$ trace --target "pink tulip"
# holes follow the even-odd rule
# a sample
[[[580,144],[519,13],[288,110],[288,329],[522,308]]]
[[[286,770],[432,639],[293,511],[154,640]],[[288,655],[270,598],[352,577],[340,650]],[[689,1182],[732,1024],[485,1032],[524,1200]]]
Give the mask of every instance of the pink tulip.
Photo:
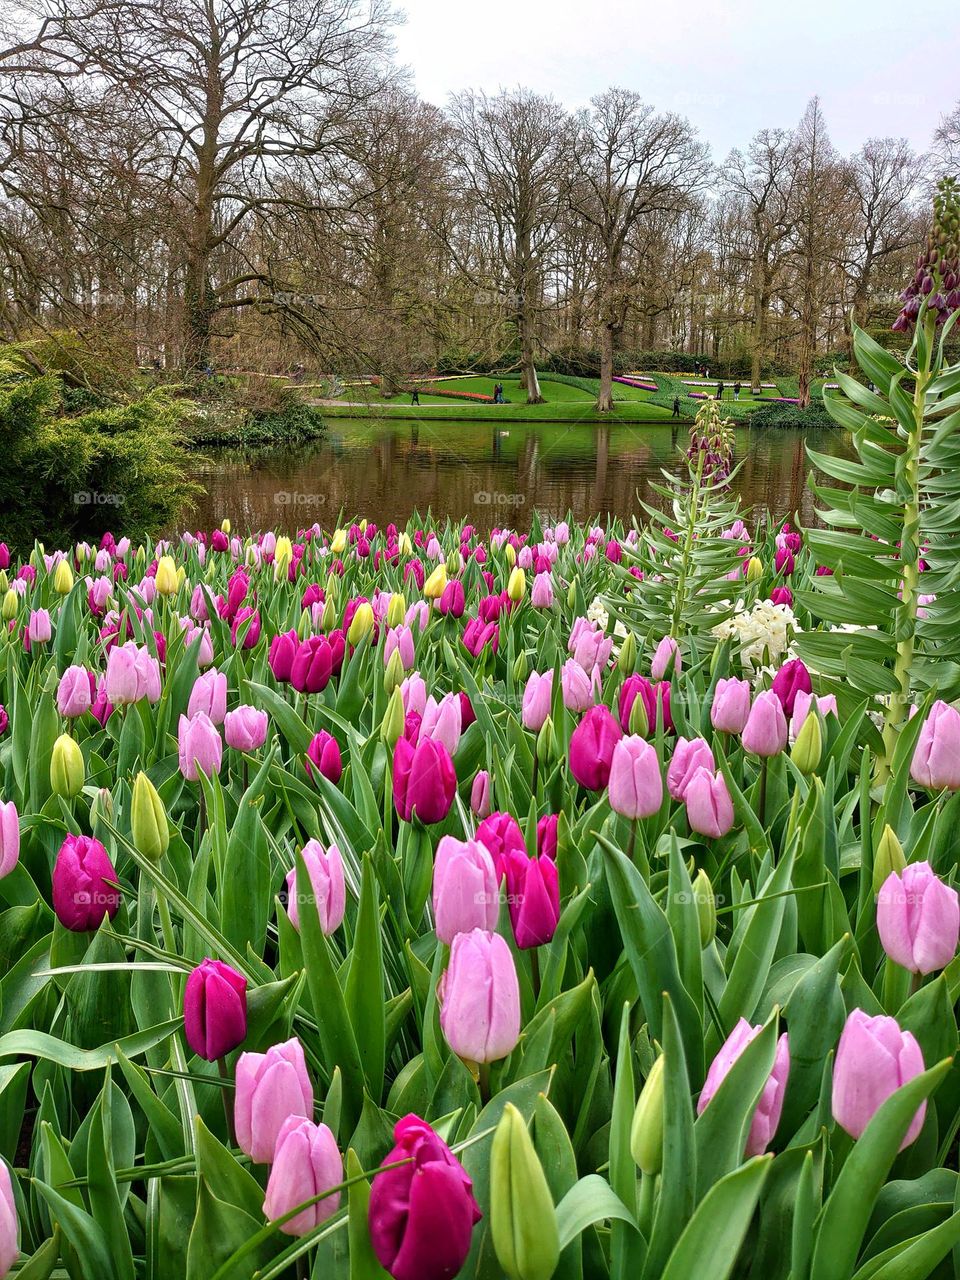
[[[193,686],[188,703],[187,716],[191,719],[199,712],[206,714],[214,725],[219,725],[223,722],[226,712],[227,688],[227,677],[213,668],[198,677]]]
[[[784,1033],[778,1039],[773,1068],[764,1086],[752,1120],[745,1151],[748,1158],[762,1154],[774,1138],[781,1116],[790,1066],[788,1035]],[[732,1067],[747,1046],[763,1030],[761,1025],[753,1026],[742,1016],[710,1066],[697,1106],[697,1114],[701,1114],[712,1099]]]
[[[651,677],[653,681],[659,682],[665,679],[669,673],[678,675],[682,666],[681,654],[676,640],[671,636],[665,636],[660,640],[651,663]]]
[[[90,674],[84,667],[75,665],[65,670],[60,680],[57,691],[57,703],[60,714],[67,718],[75,718],[81,716],[90,708],[92,701],[90,679]]]
[[[933,704],[921,729],[910,767],[911,777],[920,785],[931,790],[960,790],[960,712],[940,699]]]
[[[554,591],[550,572],[539,572],[535,576],[531,591],[531,604],[537,608],[552,608],[554,604]]]
[[[955,956],[960,935],[960,900],[956,891],[937,877],[929,863],[925,861],[907,865],[901,874],[892,871],[880,889],[877,900],[876,921],[881,942],[888,956],[896,963],[913,973],[924,975],[946,967]]]
[[[237,1060],[235,1076],[234,1114],[237,1144],[255,1163],[268,1164],[273,1161],[279,1133],[284,1122],[290,1117],[310,1119],[313,1115],[314,1095],[300,1041],[295,1037],[285,1042],[271,1046],[265,1053],[244,1052]]]
[[[776,694],[771,690],[759,694],[755,699],[742,734],[741,740],[745,750],[761,757],[769,757],[779,754],[786,746],[788,739],[788,727],[783,704]]]
[[[513,1050],[519,1038],[520,1018],[519,985],[513,956],[506,941],[498,934],[476,929],[456,935],[451,946],[449,965],[441,980],[439,991],[441,1028],[450,1047],[460,1058],[473,1063],[488,1063],[504,1058]]]
[[[50,616],[47,610],[43,608],[31,611],[28,624],[27,634],[30,645],[37,645],[49,642],[52,636],[52,630]]]
[[[426,705],[427,695],[426,684],[422,677],[416,672],[403,680],[400,686],[405,715],[412,711],[422,716]]]
[[[199,711],[191,720],[181,714],[178,729],[179,769],[186,780],[196,782],[201,772],[208,777],[220,771],[222,760],[222,741],[216,727],[205,713]]]
[[[734,816],[733,804],[723,775],[701,767],[693,775],[686,784],[684,797],[687,819],[692,831],[713,838],[718,838],[728,833],[733,826]]]
[[[688,740],[681,735],[678,739],[668,767],[667,778],[668,791],[672,799],[679,801],[683,800],[689,782],[698,769],[702,767],[713,773],[716,767],[712,751],[708,743],[702,738]]]
[[[342,857],[336,844],[332,844],[325,850],[317,840],[309,840],[303,849],[302,855],[312,891],[312,903],[316,906],[322,932],[326,935],[332,934],[342,922],[345,912],[346,896],[344,871]],[[300,924],[299,904],[303,901],[297,889],[296,868],[292,868],[286,877],[287,899],[287,913],[292,924],[299,932]]]
[[[614,748],[623,735],[621,728],[606,706],[600,705],[588,710],[571,735],[569,750],[570,770],[576,781],[588,789],[598,791],[602,790],[608,785]]]
[[[489,773],[485,770],[479,770],[475,777],[471,789],[470,804],[471,812],[478,818],[483,820],[491,814],[491,789]]]
[[[334,1135],[328,1126],[295,1116],[289,1116],[279,1130],[273,1162],[267,1183],[263,1209],[265,1217],[271,1222],[280,1219],[304,1202],[328,1192],[324,1197],[283,1223],[279,1228],[283,1233],[297,1237],[307,1234],[332,1216],[339,1208],[341,1192],[332,1190],[344,1181],[343,1162]]]
[[[751,690],[749,681],[735,678],[721,679],[717,682],[711,708],[711,723],[713,728],[719,732],[741,734],[747,722],[751,706]]]
[[[838,709],[835,695],[827,695],[818,697],[809,692],[799,691],[796,695],[790,720],[791,736],[796,737],[812,707],[816,706],[822,717],[831,714],[838,718]]]
[[[268,724],[267,713],[247,705],[242,705],[230,712],[226,713],[223,724],[226,743],[231,748],[242,752],[249,753],[262,747],[266,739]]]
[[[0,802],[0,880],[9,875],[19,861],[20,843],[19,820],[18,812],[14,801]]]
[[[553,669],[541,675],[535,671],[529,675],[522,699],[522,723],[529,732],[538,733],[550,714],[553,684]]]
[[[447,693],[438,703],[432,695],[428,698],[422,714],[419,740],[430,739],[443,744],[452,758],[456,753],[459,745],[462,729],[462,708],[459,696],[453,693]]]
[[[409,627],[402,625],[388,631],[384,644],[383,658],[385,666],[395,650],[399,652],[402,665],[404,669],[409,669],[413,666],[415,659],[415,647],[413,633]]]
[[[461,841],[451,836],[443,836],[436,849],[433,883],[433,906],[438,939],[450,945],[458,933],[467,933],[474,929],[492,931],[496,928],[499,912],[499,881],[492,856],[483,844],[476,840]]]
[[[569,659],[563,665],[561,672],[561,686],[563,703],[567,709],[576,713],[585,712],[595,704],[601,691],[599,670],[595,667],[591,675],[582,666],[573,659]]]
[[[923,1054],[912,1032],[902,1030],[894,1017],[881,1016],[871,1017],[857,1007],[848,1017],[838,1044],[833,1071],[832,1110],[836,1122],[855,1139],[860,1137],[878,1109],[897,1090],[924,1071]],[[926,1110],[925,1100],[918,1109],[901,1145],[900,1151],[917,1139],[923,1126]]]
[[[20,1254],[19,1225],[17,1208],[10,1171],[4,1160],[0,1158],[0,1277],[6,1276],[13,1266]],[[5,547],[0,545],[5,552]]]
[[[614,811],[631,820],[649,817],[659,811],[663,801],[663,783],[659,761],[655,749],[639,735],[625,737],[616,743],[613,753],[608,788],[609,803]]]
[[[65,838],[57,855],[52,875],[52,901],[55,914],[62,925],[73,932],[91,932],[99,928],[105,917],[113,918],[119,909],[121,897],[117,882],[117,874],[103,845],[94,838],[70,834]]]

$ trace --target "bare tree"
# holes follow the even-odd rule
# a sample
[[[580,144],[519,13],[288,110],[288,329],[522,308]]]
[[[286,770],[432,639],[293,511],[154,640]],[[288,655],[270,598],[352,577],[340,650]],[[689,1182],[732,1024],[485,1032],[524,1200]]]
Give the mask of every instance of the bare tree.
[[[593,228],[601,257],[598,268],[600,347],[600,385],[596,408],[605,413],[613,408],[612,387],[616,341],[624,323],[631,285],[623,270],[629,238],[643,219],[678,209],[707,182],[709,155],[688,121],[672,113],[658,114],[634,92],[614,87],[592,100],[591,109],[579,113],[576,179],[571,196],[574,212]]]

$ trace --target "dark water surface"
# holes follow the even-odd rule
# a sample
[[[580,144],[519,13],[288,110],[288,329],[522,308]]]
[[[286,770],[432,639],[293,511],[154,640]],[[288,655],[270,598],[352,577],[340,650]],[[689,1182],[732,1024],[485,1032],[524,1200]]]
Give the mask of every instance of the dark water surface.
[[[435,518],[468,519],[483,526],[527,523],[534,508],[555,519],[570,510],[578,521],[607,513],[628,519],[638,511],[637,496],[662,506],[649,487],[664,467],[673,469],[687,440],[687,427],[615,424],[504,425],[500,424],[330,420],[325,437],[306,446],[251,450],[225,449],[197,455],[194,476],[206,490],[188,523],[210,529],[229,516],[236,530],[335,524],[339,514],[404,524],[414,511],[432,510]],[[850,455],[845,434],[831,429],[812,432],[743,428],[736,430],[736,458],[745,462],[735,482],[745,505],[769,508],[776,517],[789,517],[798,512],[805,523],[814,522],[814,501],[805,484],[810,467],[804,443],[824,453]]]

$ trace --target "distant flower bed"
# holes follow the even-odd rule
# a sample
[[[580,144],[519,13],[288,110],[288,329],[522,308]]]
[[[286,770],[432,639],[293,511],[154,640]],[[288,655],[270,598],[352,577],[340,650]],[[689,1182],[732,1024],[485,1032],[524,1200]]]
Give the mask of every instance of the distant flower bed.
[[[447,398],[494,404],[493,396],[487,394],[443,389],[433,386],[425,387],[421,386],[415,389],[419,392],[424,392],[436,396]]]
[[[656,392],[659,390],[658,385],[654,382],[642,380],[627,376],[615,376],[613,379],[614,382],[650,392]]]

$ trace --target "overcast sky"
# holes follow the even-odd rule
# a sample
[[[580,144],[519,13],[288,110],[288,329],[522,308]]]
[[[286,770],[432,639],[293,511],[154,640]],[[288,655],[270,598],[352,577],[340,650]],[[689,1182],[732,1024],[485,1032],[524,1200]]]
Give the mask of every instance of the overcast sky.
[[[411,67],[419,95],[442,106],[450,92],[472,87],[490,91],[524,85],[575,108],[612,83],[636,90],[658,107],[682,112],[696,125],[718,159],[763,127],[787,127],[797,122],[809,97],[819,93],[834,144],[842,151],[855,150],[867,136],[905,135],[918,150],[926,147],[939,120],[960,97],[960,7],[951,0],[778,0],[687,0],[639,4],[632,0],[497,0],[399,0],[407,19],[396,36],[400,61]]]

